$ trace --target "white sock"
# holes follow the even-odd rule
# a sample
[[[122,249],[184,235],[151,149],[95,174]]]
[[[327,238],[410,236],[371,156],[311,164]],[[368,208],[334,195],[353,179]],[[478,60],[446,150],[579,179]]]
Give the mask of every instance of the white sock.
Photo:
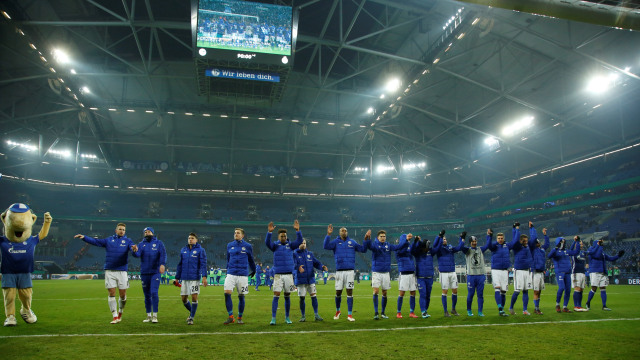
[[[153,314],[153,318],[157,318],[157,312],[154,312]]]
[[[122,313],[124,308],[126,304],[127,299],[125,295],[125,299],[119,298],[119,312]]]
[[[117,315],[117,305],[116,298],[113,296],[109,296],[108,299],[108,304],[113,317],[116,317]]]

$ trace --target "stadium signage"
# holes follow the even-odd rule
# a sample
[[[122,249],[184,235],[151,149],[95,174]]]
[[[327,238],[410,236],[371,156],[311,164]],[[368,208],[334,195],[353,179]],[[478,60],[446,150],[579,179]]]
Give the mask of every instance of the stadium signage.
[[[205,71],[205,75],[211,77],[239,79],[259,81],[274,82],[280,82],[280,77],[278,74],[261,72],[250,71],[244,70],[236,70],[221,68],[214,68]]]
[[[640,285],[640,278],[632,278],[628,279],[628,284],[631,285]]]

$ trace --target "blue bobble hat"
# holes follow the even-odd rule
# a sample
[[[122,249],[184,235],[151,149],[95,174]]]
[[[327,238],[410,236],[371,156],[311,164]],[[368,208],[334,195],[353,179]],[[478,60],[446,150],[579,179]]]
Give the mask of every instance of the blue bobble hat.
[[[155,234],[155,232],[153,228],[151,227],[146,227],[143,229],[143,233],[144,232],[148,230],[153,234]]]
[[[24,213],[30,210],[29,206],[25,204],[19,203],[15,203],[10,206],[9,210],[14,213]]]

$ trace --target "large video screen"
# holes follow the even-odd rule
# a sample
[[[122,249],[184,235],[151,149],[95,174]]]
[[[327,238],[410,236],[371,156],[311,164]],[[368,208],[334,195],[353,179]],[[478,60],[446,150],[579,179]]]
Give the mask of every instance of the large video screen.
[[[287,64],[293,52],[296,32],[292,7],[246,1],[218,0],[198,0],[197,15],[197,24],[195,29],[196,47],[196,56],[215,59],[244,61],[256,63],[266,63]]]

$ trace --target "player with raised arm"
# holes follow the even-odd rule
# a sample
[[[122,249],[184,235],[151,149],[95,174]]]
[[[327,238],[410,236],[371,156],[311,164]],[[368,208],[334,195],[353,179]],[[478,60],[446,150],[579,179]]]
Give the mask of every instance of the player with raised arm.
[[[305,311],[305,299],[307,292],[311,297],[312,305],[314,312],[315,321],[323,321],[322,317],[318,314],[318,303],[316,295],[317,291],[316,290],[314,268],[327,271],[327,267],[321,263],[318,259],[316,259],[312,252],[307,250],[306,245],[306,240],[303,240],[298,249],[294,251],[294,256],[296,271],[297,271],[296,284],[299,297],[301,315],[300,322],[306,322]]]
[[[125,236],[126,226],[124,223],[117,223],[115,230],[115,234],[105,239],[98,239],[80,234],[75,235],[74,238],[80,238],[88,244],[105,248],[106,253],[104,266],[105,274],[105,287],[108,291],[108,303],[112,318],[111,324],[116,324],[120,322],[122,318],[123,310],[127,302],[126,292],[129,287],[128,270],[129,251],[133,249],[134,244],[132,240]],[[119,297],[118,301],[116,301],[116,288],[118,289]]]
[[[273,288],[272,317],[270,325],[275,325],[279,298],[280,294],[284,291],[285,323],[290,324],[293,322],[289,319],[290,307],[290,293],[295,290],[295,286],[292,273],[295,266],[293,254],[293,251],[298,248],[303,241],[303,238],[300,229],[299,221],[296,219],[293,225],[296,235],[296,240],[292,242],[288,239],[286,230],[281,228],[278,232],[278,241],[275,242],[271,240],[273,230],[276,228],[273,222],[268,223],[268,232],[265,238],[265,244],[273,253],[273,268],[275,272]]]
[[[520,234],[520,223],[516,222],[513,226],[512,235],[512,240],[509,246],[512,250],[514,254],[514,292],[512,296],[509,311],[511,315],[515,315],[515,312],[513,308],[520,293],[522,290],[523,296],[522,300],[523,304],[523,315],[531,315],[528,311],[528,303],[529,301],[528,290],[532,288],[532,280],[531,270],[533,263],[532,251],[529,246],[529,237],[525,234]]]
[[[334,258],[336,266],[335,283],[336,295],[335,299],[336,309],[334,320],[338,320],[341,314],[340,308],[342,296],[342,292],[346,287],[347,295],[348,315],[347,320],[353,322],[355,321],[352,314],[353,304],[354,273],[355,267],[355,251],[366,253],[367,250],[365,246],[359,244],[354,240],[348,237],[348,233],[345,227],[340,228],[340,235],[333,240],[331,240],[333,229],[332,223],[327,226],[327,234],[323,243],[324,250],[332,250],[334,254]]]
[[[422,241],[419,236],[416,236],[412,245],[411,246],[411,252],[415,259],[416,267],[416,276],[417,288],[420,295],[419,303],[421,311],[422,318],[429,318],[428,309],[430,304],[430,300],[433,283],[434,274],[433,259],[435,252],[431,247],[430,240]]]
[[[585,250],[583,241],[581,240],[579,236],[575,236],[572,246],[572,250],[578,250],[578,253],[571,257],[571,266],[572,270],[571,277],[571,283],[574,290],[573,296],[574,302],[574,311],[579,312],[589,311],[585,308],[582,308],[582,302],[583,290],[586,286],[586,274],[585,276],[586,269],[587,251]]]
[[[369,229],[365,235],[365,240],[363,244],[365,247],[372,251],[372,284],[373,294],[374,320],[379,320],[380,316],[384,319],[388,318],[385,313],[387,302],[387,290],[391,288],[390,278],[391,262],[391,252],[408,246],[407,237],[403,234],[400,238],[400,244],[389,244],[386,240],[386,231],[382,230],[378,231],[376,240],[371,241],[371,230]],[[379,306],[378,296],[381,288],[382,290],[382,307],[381,316],[378,312]]]
[[[180,293],[183,304],[190,313],[187,319],[187,324],[192,326],[198,305],[198,295],[200,292],[200,280],[202,277],[202,286],[207,287],[207,259],[205,249],[200,246],[196,233],[190,233],[188,237],[188,244],[181,249],[179,262],[176,271],[176,279],[182,281],[182,285]],[[191,294],[191,302],[187,299]]]
[[[505,242],[505,238],[503,233],[496,234],[496,243],[492,242],[493,231],[489,228],[487,232],[490,242],[489,249],[492,253],[491,262],[491,278],[495,293],[495,299],[500,316],[509,316],[504,310],[504,308],[506,301],[506,294],[508,290],[509,280],[509,268],[511,267],[510,252],[510,245]]]
[[[532,252],[533,262],[532,270],[533,276],[534,304],[535,308],[534,313],[538,315],[543,315],[540,309],[540,299],[541,291],[545,289],[544,278],[544,274],[546,270],[546,251],[550,245],[550,241],[547,235],[547,229],[543,228],[543,234],[545,238],[544,246],[539,240],[533,223],[530,221],[529,223],[531,239],[529,243]]]
[[[417,318],[414,311],[416,303],[415,301],[416,289],[415,264],[413,257],[408,246],[402,247],[398,246],[395,251],[398,268],[400,273],[398,282],[399,286],[399,295],[397,301],[397,311],[396,318],[402,318],[402,314],[401,312],[404,296],[407,291],[410,293],[410,309],[409,318]],[[409,241],[413,239],[413,235],[410,233],[401,235],[400,239],[400,243],[404,242],[409,246]]]
[[[603,248],[604,240],[600,239],[593,244],[588,250],[589,258],[589,265],[591,289],[586,304],[587,309],[589,310],[591,301],[599,287],[602,301],[602,310],[607,311],[611,311],[611,309],[606,306],[607,297],[606,288],[609,284],[609,280],[606,273],[606,262],[609,261],[613,262],[623,256],[625,252],[624,250],[620,250],[617,255],[610,256],[605,253]]]
[[[556,312],[563,312],[567,313],[571,312],[567,307],[569,302],[571,286],[571,257],[577,255],[580,249],[576,250],[567,250],[568,247],[564,238],[562,237],[558,237],[555,242],[555,248],[550,251],[548,258],[553,260],[554,266],[556,270],[556,278],[558,285],[558,289],[556,297]],[[564,300],[562,310],[560,307],[560,300],[564,292]]]
[[[448,244],[445,236],[445,230],[443,229],[436,238],[434,244],[434,251],[438,258],[438,265],[440,276],[440,281],[442,289],[442,303],[445,317],[449,317],[452,315],[458,316],[459,315],[456,310],[458,282],[455,270],[455,265],[454,254],[460,250],[464,244],[462,240],[466,236],[466,232],[461,233],[459,244],[455,247]],[[447,304],[447,296],[450,288],[452,291],[452,308],[451,315],[448,311]]]
[[[245,306],[245,295],[249,293],[248,286],[248,277],[254,276],[256,267],[253,257],[252,245],[244,240],[245,234],[244,230],[237,227],[234,231],[234,240],[227,244],[226,256],[227,264],[227,273],[224,283],[224,290],[225,304],[228,316],[223,324],[226,325],[234,323],[233,306],[231,295],[235,288],[238,295],[238,311],[237,324],[245,324],[242,318]]]
[[[478,317],[484,317],[483,310],[484,299],[483,295],[484,289],[484,284],[486,279],[485,270],[484,251],[486,251],[490,242],[490,236],[487,234],[487,240],[484,246],[479,248],[477,245],[477,238],[474,236],[470,236],[469,247],[463,245],[461,250],[465,255],[466,261],[468,297],[467,298],[467,316],[474,316],[471,309],[474,295],[477,293],[478,309]],[[463,236],[461,242],[464,242],[465,238]]]

